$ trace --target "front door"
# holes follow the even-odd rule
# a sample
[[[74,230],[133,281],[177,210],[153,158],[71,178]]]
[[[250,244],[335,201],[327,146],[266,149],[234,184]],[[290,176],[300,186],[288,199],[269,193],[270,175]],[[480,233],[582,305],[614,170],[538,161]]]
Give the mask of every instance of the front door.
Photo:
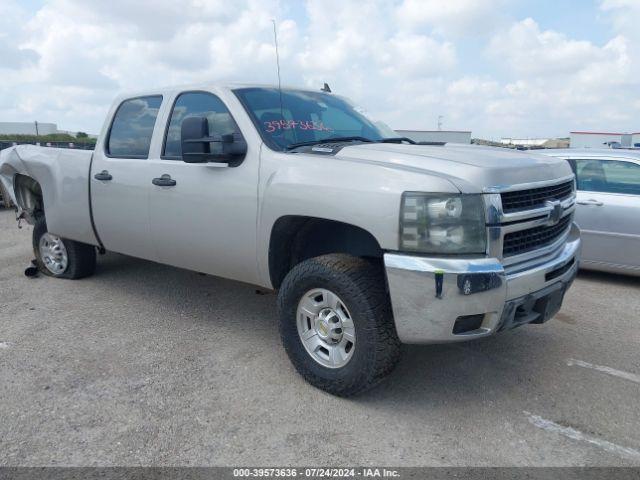
[[[218,163],[183,163],[180,139],[182,121],[189,116],[207,117],[210,136],[233,133],[242,134],[223,100],[208,91],[181,92],[176,98],[169,114],[165,140],[160,157],[151,159],[148,182],[151,186],[149,201],[151,229],[160,262],[197,271],[252,283],[258,283],[256,251],[257,190],[258,183],[259,149],[250,141],[245,159],[237,166],[225,166]],[[152,178],[168,180],[158,185],[151,185]]]
[[[148,158],[156,121],[162,102],[162,96],[154,95],[124,100],[117,108],[103,145],[98,145],[94,154],[90,176],[91,202],[95,226],[100,239],[107,250],[113,251],[147,259],[156,260],[154,246],[151,241],[149,222],[148,197],[150,187]]]
[[[594,159],[574,159],[577,181],[577,208],[575,220],[580,228],[583,241],[582,257],[584,262],[590,262],[640,268],[640,164],[630,160]]]

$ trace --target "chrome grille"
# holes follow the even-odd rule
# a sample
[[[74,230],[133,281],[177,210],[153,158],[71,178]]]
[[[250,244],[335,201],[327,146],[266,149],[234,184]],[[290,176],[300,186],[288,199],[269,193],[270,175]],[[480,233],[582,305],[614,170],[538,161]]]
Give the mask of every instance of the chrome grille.
[[[569,197],[573,194],[573,180],[559,184],[522,190],[505,192],[501,192],[502,208],[504,213],[508,213],[536,208],[544,206],[546,201],[551,200],[563,200]]]
[[[571,222],[572,216],[568,214],[555,225],[549,226],[540,226],[508,233],[504,236],[503,247],[503,256],[507,257],[530,252],[553,243],[566,231]]]
[[[502,261],[506,271],[516,271],[534,266],[539,262],[556,255],[562,247],[571,227],[575,209],[575,185],[573,175],[559,179],[515,185],[488,187],[485,191],[487,230],[487,254]]]

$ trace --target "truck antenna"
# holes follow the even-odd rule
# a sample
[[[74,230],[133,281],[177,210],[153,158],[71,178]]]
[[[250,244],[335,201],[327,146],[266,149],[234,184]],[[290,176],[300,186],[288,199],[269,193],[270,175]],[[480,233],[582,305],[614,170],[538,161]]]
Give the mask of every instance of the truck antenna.
[[[281,114],[282,120],[284,120],[283,101],[281,83],[280,67],[279,56],[277,33],[276,23],[275,19],[272,19],[273,27],[274,38],[276,57],[277,71],[278,83],[279,97]]]

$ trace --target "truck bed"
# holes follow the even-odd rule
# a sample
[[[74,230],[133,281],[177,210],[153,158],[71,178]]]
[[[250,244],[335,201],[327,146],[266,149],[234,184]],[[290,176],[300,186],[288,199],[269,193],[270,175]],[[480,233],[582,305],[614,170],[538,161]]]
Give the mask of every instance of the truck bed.
[[[41,147],[30,145],[19,145],[0,151],[0,180],[3,184],[5,191],[9,193],[20,212],[21,204],[16,195],[12,179],[16,174],[28,176],[37,181],[42,188],[48,231],[62,237],[94,245],[99,244],[92,227],[89,185],[89,172],[93,151]]]

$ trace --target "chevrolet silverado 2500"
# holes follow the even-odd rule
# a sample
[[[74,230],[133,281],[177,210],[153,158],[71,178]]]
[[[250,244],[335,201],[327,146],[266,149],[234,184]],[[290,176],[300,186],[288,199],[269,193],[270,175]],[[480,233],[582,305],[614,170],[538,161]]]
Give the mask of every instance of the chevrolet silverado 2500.
[[[401,343],[441,343],[477,339],[524,324],[547,322],[558,310],[577,271],[580,246],[579,232],[574,224],[575,182],[571,169],[565,160],[514,151],[451,145],[418,145],[365,118],[347,99],[327,92],[244,85],[200,85],[186,88],[160,89],[117,98],[109,111],[94,152],[27,146],[12,147],[0,152],[0,180],[16,204],[18,216],[33,225],[33,247],[40,270],[53,277],[77,279],[94,273],[97,252],[108,250],[277,290],[281,339],[294,366],[309,383],[337,395],[354,395],[372,386],[392,370],[399,357]]]

